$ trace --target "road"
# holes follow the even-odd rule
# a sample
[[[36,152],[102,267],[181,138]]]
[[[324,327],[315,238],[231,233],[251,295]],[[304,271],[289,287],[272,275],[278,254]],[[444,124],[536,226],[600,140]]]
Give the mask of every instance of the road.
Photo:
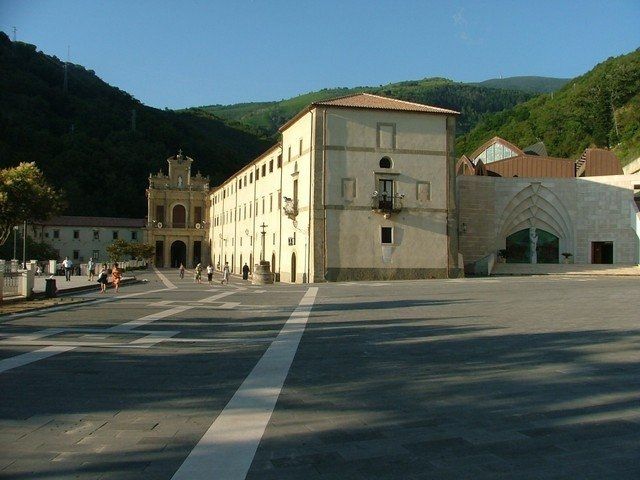
[[[147,283],[123,288],[118,295],[86,295],[93,301],[75,306],[0,318],[0,477],[16,479],[186,479],[545,478],[637,478],[640,467],[640,341],[638,277],[529,277],[295,285],[253,286],[237,281],[228,286],[197,284],[166,271],[160,276],[150,274]]]

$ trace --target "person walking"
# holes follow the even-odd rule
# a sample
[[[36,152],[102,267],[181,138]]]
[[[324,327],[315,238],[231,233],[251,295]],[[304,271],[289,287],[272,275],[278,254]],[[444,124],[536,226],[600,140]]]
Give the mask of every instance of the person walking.
[[[194,279],[195,283],[201,283],[202,267],[201,263],[198,263],[195,268],[195,277]]]
[[[223,284],[226,282],[227,286],[229,283],[230,271],[228,263],[226,261],[223,270],[223,277],[221,283],[222,284]]]
[[[248,280],[248,277],[250,269],[249,268],[246,262],[245,263],[242,269],[242,276],[243,280]]]
[[[70,277],[72,273],[73,266],[73,262],[67,257],[64,258],[66,259],[62,262],[65,274],[65,277],[66,281],[70,281]]]
[[[118,263],[114,263],[112,269],[112,279],[115,290],[115,293],[118,293],[120,282],[121,284],[122,276],[122,272],[119,268]]]
[[[208,284],[211,285],[212,285],[213,272],[213,267],[210,263],[207,267],[207,272]]]
[[[107,264],[102,264],[102,266],[100,272],[99,272],[97,280],[100,285],[100,293],[105,293],[106,291],[107,286],[108,282],[108,277]]]
[[[89,282],[93,281],[95,273],[94,271],[95,269],[95,264],[93,258],[90,258],[88,263],[87,266],[87,270],[88,280]]]
[[[181,263],[180,262],[179,271],[179,275],[180,279],[184,279],[185,269],[184,265]]]

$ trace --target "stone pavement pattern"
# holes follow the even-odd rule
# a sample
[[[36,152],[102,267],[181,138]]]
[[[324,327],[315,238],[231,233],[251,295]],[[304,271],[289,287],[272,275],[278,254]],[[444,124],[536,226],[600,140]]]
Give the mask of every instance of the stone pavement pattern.
[[[640,369],[637,278],[505,277],[501,278],[406,282],[322,284],[285,384],[247,475],[250,479],[409,478],[637,478],[640,467]],[[133,293],[141,295],[117,300],[114,295],[66,310],[0,318],[0,361],[43,347],[36,342],[83,345],[71,351],[0,373],[0,478],[125,478],[170,479],[258,362],[307,291],[307,286],[196,285],[165,272],[179,288],[168,290],[157,280],[123,289],[121,297]],[[118,325],[169,309],[176,313],[124,332],[113,328]],[[16,341],[15,337],[53,328],[64,330],[45,338]],[[166,337],[148,347],[143,343],[148,332]],[[206,302],[222,292],[227,296]]]

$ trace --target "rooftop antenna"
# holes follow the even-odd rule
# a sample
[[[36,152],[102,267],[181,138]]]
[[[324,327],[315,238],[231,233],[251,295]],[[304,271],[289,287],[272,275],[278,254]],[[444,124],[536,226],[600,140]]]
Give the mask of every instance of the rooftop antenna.
[[[64,76],[63,87],[63,91],[65,94],[68,93],[68,68],[70,52],[70,47],[68,44],[67,49],[67,59],[64,65]]]
[[[14,25],[13,27],[13,42],[16,42],[17,36],[17,29]]]

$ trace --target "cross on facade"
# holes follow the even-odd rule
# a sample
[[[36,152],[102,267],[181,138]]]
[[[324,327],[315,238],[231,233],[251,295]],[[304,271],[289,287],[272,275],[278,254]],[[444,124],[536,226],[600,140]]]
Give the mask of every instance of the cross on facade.
[[[262,241],[261,258],[260,257],[261,262],[264,261],[265,245],[266,227],[269,225],[266,225],[263,221],[263,224],[259,227],[263,230],[261,232],[262,237]]]

